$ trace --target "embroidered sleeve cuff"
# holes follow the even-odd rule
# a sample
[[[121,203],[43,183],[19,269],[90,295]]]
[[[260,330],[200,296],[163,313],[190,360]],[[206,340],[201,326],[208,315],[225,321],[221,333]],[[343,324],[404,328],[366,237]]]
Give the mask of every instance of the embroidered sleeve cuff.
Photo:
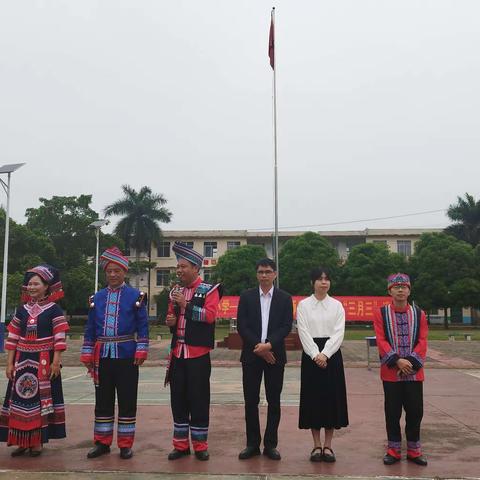
[[[53,319],[53,334],[55,335],[61,332],[65,332],[69,330],[69,326],[67,321],[64,316],[60,316]]]
[[[94,360],[93,354],[86,354],[82,353],[80,357],[80,361],[83,363],[92,363]]]
[[[148,353],[148,351],[138,350],[135,353],[135,359],[147,359]]]
[[[381,358],[381,363],[386,365],[390,368],[393,368],[400,357],[398,355],[393,349],[382,357]]]
[[[85,341],[81,349],[81,354],[80,358],[81,362],[92,362],[93,360],[94,348],[95,343],[90,341]]]
[[[406,357],[407,360],[411,362],[413,369],[416,371],[420,370],[423,366],[423,361],[414,351],[412,354]]]
[[[149,346],[149,342],[148,338],[138,338],[137,341],[136,351],[135,354],[135,358],[143,359],[147,358]]]
[[[17,341],[12,341],[11,339],[7,339],[4,346],[5,350],[16,350]]]

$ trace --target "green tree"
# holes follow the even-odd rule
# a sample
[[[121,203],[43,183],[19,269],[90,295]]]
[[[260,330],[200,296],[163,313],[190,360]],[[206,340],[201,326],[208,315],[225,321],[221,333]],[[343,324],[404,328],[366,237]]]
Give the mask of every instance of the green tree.
[[[214,281],[223,283],[226,295],[238,295],[248,288],[251,288],[257,285],[255,265],[258,260],[266,257],[266,253],[264,248],[260,246],[250,245],[243,246],[229,250],[218,259],[218,262],[212,273]]]
[[[406,262],[405,257],[390,251],[387,245],[374,243],[365,243],[353,247],[346,262],[341,269],[339,285],[334,289],[336,294],[349,295],[369,295],[379,296],[386,295],[387,287],[387,276],[398,271],[406,272]]]
[[[7,320],[11,317],[18,305],[20,305],[21,289],[23,282],[24,275],[18,271],[14,273],[8,274],[7,281],[7,302],[6,306]],[[0,272],[0,285],[2,281],[2,275]],[[0,299],[0,307],[1,305],[1,297]]]
[[[293,295],[307,295],[311,293],[312,289],[310,279],[310,270],[321,265],[330,269],[334,281],[338,278],[339,258],[337,251],[327,240],[316,233],[312,232],[308,232],[300,236],[288,240],[281,249],[279,253],[280,273],[280,287]]]
[[[425,309],[444,308],[445,327],[448,328],[447,308],[452,307],[480,306],[480,283],[478,279],[478,266],[474,250],[471,245],[444,233],[427,233],[422,235],[416,245],[415,252],[410,261],[413,283],[412,298]]]
[[[56,253],[55,248],[51,241],[44,235],[40,233],[32,231],[31,229],[24,225],[17,224],[14,220],[10,219],[9,247],[8,272],[18,272],[22,273],[29,268],[40,263],[56,263]],[[3,249],[5,230],[5,211],[0,207],[0,243],[2,246],[0,254],[0,261],[3,265]]]
[[[465,193],[465,198],[458,196],[457,199],[457,203],[450,205],[447,211],[447,215],[453,223],[445,229],[445,232],[469,243],[474,247],[478,245],[480,241],[480,201],[476,201],[472,195]]]
[[[170,211],[165,207],[167,200],[160,194],[154,194],[150,188],[145,186],[141,188],[139,192],[127,185],[122,185],[124,197],[105,207],[104,212],[106,216],[118,215],[123,217],[117,224],[115,228],[115,233],[124,240],[126,248],[134,248],[136,256],[136,261],[140,262],[140,254],[147,251],[150,260],[151,245],[157,246],[161,240],[162,233],[159,223],[169,223],[172,215]],[[139,278],[137,274],[136,278],[137,286]]]
[[[62,305],[68,314],[86,313],[88,309],[88,298],[94,293],[95,279],[95,268],[94,264],[89,264],[85,263],[83,264],[66,270],[62,273],[61,278],[65,295],[64,299],[60,300]]]
[[[63,271],[84,264],[87,256],[94,256],[95,248],[95,235],[93,229],[89,228],[90,223],[98,219],[98,214],[90,206],[92,199],[92,195],[81,195],[77,197],[54,196],[50,199],[40,198],[41,207],[35,208],[30,208],[26,210],[27,221],[26,226],[33,231],[50,239],[55,248],[57,259],[54,265]]]

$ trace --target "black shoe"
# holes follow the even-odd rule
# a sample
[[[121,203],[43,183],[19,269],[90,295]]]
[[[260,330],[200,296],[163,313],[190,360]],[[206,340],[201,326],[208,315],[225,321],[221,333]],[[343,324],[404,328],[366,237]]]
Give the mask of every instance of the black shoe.
[[[386,465],[392,465],[400,461],[400,458],[395,457],[387,453],[386,453],[383,458],[383,463]]]
[[[19,447],[17,448],[11,452],[11,456],[14,457],[16,457],[24,455],[28,449],[28,448]]]
[[[310,461],[315,462],[320,462],[322,461],[323,453],[322,447],[315,447],[311,452],[310,457]]]
[[[205,461],[209,460],[209,455],[208,450],[204,450],[200,451],[195,451],[195,456],[198,460]]]
[[[280,460],[281,458],[281,456],[279,452],[276,448],[269,448],[265,447],[263,451],[263,454],[272,460]]]
[[[168,460],[176,460],[180,458],[185,456],[190,455],[190,450],[189,448],[185,450],[183,450],[173,449],[168,455]]]
[[[323,449],[322,458],[323,461],[328,463],[332,463],[336,462],[336,458],[334,453],[332,449],[328,447],[324,447]],[[331,453],[327,453],[327,449],[329,452]]]
[[[419,456],[415,457],[413,457],[407,456],[407,459],[412,462],[418,465],[423,466],[427,466],[428,463],[426,458],[422,455]]]
[[[42,448],[39,450],[35,450],[31,448],[29,453],[30,457],[37,457],[41,455],[43,451],[43,448]]]
[[[121,447],[120,450],[120,457],[123,459],[130,459],[133,455],[133,451],[131,448],[125,447]]]
[[[248,459],[254,456],[257,456],[261,454],[259,447],[247,446],[246,448],[241,451],[238,457],[241,461],[242,460]]]
[[[88,452],[87,457],[88,458],[95,458],[105,454],[110,453],[110,446],[97,442],[93,448]]]

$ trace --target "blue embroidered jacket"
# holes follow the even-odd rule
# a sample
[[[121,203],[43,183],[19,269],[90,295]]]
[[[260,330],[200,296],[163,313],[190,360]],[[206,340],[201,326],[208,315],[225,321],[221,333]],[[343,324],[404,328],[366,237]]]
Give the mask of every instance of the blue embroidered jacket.
[[[147,358],[149,339],[148,318],[145,303],[145,295],[138,290],[125,284],[116,289],[105,288],[97,292],[91,300],[89,314],[84,336],[84,342],[81,352],[81,361],[92,361],[96,342],[101,341],[100,357],[117,359],[132,358]],[[112,337],[112,341],[108,342],[108,337]]]

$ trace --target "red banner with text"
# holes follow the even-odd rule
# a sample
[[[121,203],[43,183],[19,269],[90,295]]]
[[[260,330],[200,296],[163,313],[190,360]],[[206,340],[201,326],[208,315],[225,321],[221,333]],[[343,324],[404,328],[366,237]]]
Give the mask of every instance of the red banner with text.
[[[391,302],[391,297],[383,296],[334,296],[342,303],[346,313],[346,321],[369,322],[373,322],[374,311],[379,308]],[[218,309],[218,318],[237,318],[237,309],[239,300],[239,296],[225,296],[220,301]],[[293,296],[294,314],[296,318],[296,307],[301,300],[307,297],[299,296]]]

